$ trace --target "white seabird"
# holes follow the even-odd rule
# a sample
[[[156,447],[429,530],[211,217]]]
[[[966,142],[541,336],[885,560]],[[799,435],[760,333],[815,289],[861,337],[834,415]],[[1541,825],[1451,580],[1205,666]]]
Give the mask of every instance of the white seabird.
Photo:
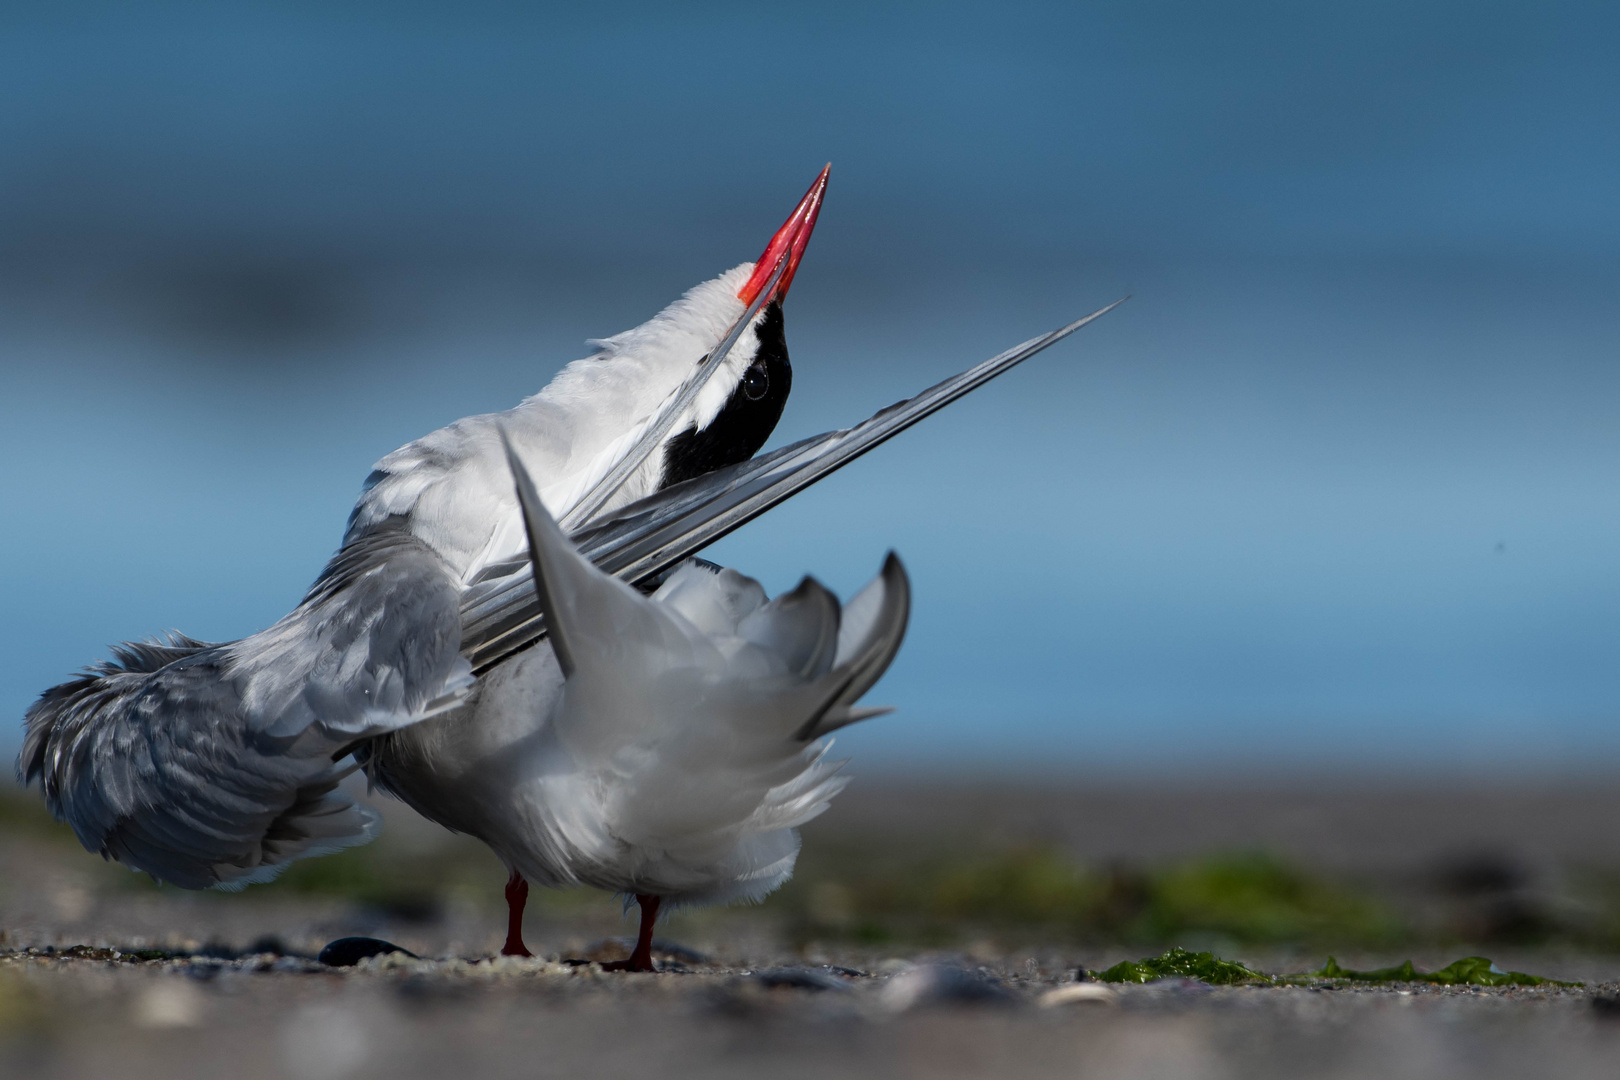
[[[338,789],[351,753],[381,779],[432,774],[392,767],[391,755],[430,742],[430,732],[477,713],[483,694],[545,693],[538,657],[551,655],[506,459],[502,430],[584,556],[607,573],[647,588],[700,548],[1102,314],[1105,309],[993,358],[849,429],[819,435],[749,461],[779,416],[789,377],[779,306],[814,224],[827,176],[825,169],[761,258],[700,286],[644,326],[599,343],[597,355],[569,366],[540,394],[506,414],[462,420],[382,460],[357,504],[342,546],[295,612],[262,634],[219,646],[176,636],[165,642],[127,643],[78,678],[47,691],[29,711],[18,777],[40,781],[49,807],[89,849],[180,886],[236,888],[275,876],[288,862],[371,839],[377,818]],[[512,857],[514,923],[527,887]],[[435,817],[432,793],[412,805]],[[393,739],[427,720],[421,733]],[[545,699],[531,713],[549,716]]]

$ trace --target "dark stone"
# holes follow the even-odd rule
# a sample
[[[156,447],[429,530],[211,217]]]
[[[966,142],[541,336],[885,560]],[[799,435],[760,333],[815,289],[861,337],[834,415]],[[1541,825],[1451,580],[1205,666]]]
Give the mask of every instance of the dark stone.
[[[856,969],[835,965],[819,965],[818,970],[823,970],[832,974],[853,978],[862,978],[867,977],[868,973],[864,971]]]
[[[883,998],[890,1007],[900,1010],[932,1005],[1010,1005],[1016,1000],[999,979],[983,971],[972,971],[951,965],[929,964],[910,969],[892,977],[883,992]]]
[[[801,989],[819,992],[826,991],[848,992],[849,987],[844,980],[828,971],[796,967],[780,967],[755,972],[752,978],[769,989],[784,988]]]
[[[399,952],[413,958],[418,958],[414,953],[390,942],[375,938],[355,936],[337,939],[326,945],[316,958],[319,962],[332,966],[344,967],[353,966],[362,960],[373,956],[395,952]]]

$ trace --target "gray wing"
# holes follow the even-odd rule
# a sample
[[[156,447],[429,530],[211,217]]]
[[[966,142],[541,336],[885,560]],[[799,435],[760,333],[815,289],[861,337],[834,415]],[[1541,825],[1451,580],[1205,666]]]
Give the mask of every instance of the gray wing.
[[[460,658],[459,589],[435,554],[397,529],[358,538],[337,555],[297,609],[270,630],[235,643],[211,644],[177,636],[164,643],[125,644],[114,649],[115,657],[44,693],[28,712],[18,771],[25,784],[39,778],[51,812],[69,823],[85,847],[184,888],[237,887],[274,877],[291,860],[367,841],[376,833],[376,817],[337,788],[349,769],[336,764],[358,741],[454,706],[472,682],[466,661]]]
[[[244,716],[255,729],[274,736],[291,736],[315,726],[342,740],[363,737],[401,726],[454,707],[473,685],[469,665],[461,657],[460,582],[438,554],[410,533],[403,519],[394,518],[347,543],[328,565],[299,606],[275,626],[231,646],[234,676],[241,681]]]
[[[672,486],[617,511],[572,536],[580,551],[604,570],[636,583],[647,581],[928,416],[1122,304],[1120,300],[1092,314],[1007,351],[884,410],[855,427],[814,436],[754,459]],[[536,597],[526,556],[487,567],[462,599],[462,651],[479,673],[544,637],[544,621]]]

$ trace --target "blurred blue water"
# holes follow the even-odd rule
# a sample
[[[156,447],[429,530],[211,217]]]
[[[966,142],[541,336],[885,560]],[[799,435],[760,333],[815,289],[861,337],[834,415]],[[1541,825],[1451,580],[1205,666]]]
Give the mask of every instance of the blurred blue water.
[[[531,7],[208,5],[6,7],[0,14],[0,453],[0,714],[19,716],[32,696],[117,640],[170,628],[223,639],[264,627],[291,606],[329,553],[371,461],[455,416],[510,406],[596,337],[637,323],[694,282],[754,255],[824,159],[836,162],[828,204],[787,312],[796,388],[776,441],[847,424],[943,375],[1128,292],[1135,298],[1095,326],[718,545],[712,554],[782,589],[808,569],[847,594],[896,547],[918,585],[913,633],[875,699],[902,709],[843,738],[863,763],[957,769],[1104,769],[1222,763],[1400,769],[1606,768],[1620,758],[1617,366],[1620,212],[1615,205],[1616,17],[1600,6],[1185,4],[649,9],[567,16]]]

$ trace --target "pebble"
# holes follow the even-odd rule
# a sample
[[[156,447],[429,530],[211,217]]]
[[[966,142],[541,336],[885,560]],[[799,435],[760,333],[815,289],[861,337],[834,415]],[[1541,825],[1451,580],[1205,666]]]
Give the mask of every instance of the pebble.
[[[1073,983],[1047,990],[1036,999],[1038,1004],[1043,1007],[1056,1007],[1083,1004],[1117,1004],[1119,997],[1118,992],[1106,986],[1096,983]]]
[[[959,967],[937,964],[927,964],[911,968],[892,977],[881,993],[880,1000],[885,1008],[894,1012],[901,1012],[924,1005],[1003,1005],[1012,1003],[1013,996],[999,980],[980,972],[972,972]]]
[[[367,937],[344,937],[332,941],[321,950],[317,958],[320,963],[337,967],[351,967],[368,958],[391,953],[401,953],[410,958],[417,958],[416,954],[385,940]]]

